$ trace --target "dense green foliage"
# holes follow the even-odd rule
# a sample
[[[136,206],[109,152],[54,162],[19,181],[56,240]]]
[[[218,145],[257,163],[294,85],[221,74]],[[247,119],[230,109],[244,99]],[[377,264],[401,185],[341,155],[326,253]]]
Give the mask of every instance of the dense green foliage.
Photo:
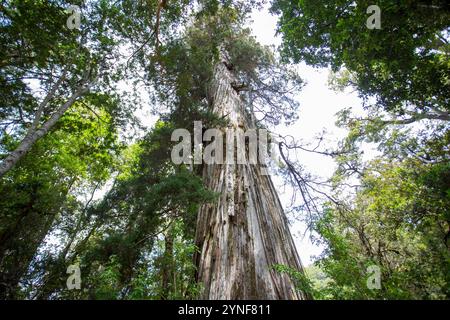
[[[355,116],[353,111],[344,107],[337,116],[337,124],[348,131],[347,137],[321,154],[334,157],[337,169],[329,182],[317,182],[285,151],[303,148],[286,140],[279,145],[283,160],[278,171],[302,196],[296,209],[314,231],[315,241],[326,249],[306,274],[279,264],[272,268],[295,279],[298,289],[317,299],[448,299],[450,294],[450,110],[449,9],[445,1],[377,1],[381,9],[382,30],[366,28],[367,10],[372,1],[272,0],[272,11],[279,15],[278,32],[282,35],[281,60],[272,48],[259,44],[244,25],[250,11],[260,7],[261,1],[153,1],[61,1],[0,1],[0,161],[8,158],[30,136],[42,129],[61,110],[59,117],[0,178],[0,299],[195,299],[203,288],[196,280],[194,237],[199,206],[216,200],[218,195],[202,186],[202,165],[174,165],[171,160],[171,134],[175,128],[191,129],[194,121],[202,121],[204,128],[227,126],[227,121],[211,112],[212,97],[208,91],[215,65],[226,56],[227,66],[240,80],[232,85],[245,102],[247,113],[260,126],[275,128],[279,123],[291,124],[302,114],[295,96],[305,84],[290,63],[304,62],[315,67],[331,67],[331,86],[337,90],[356,89],[363,101],[364,115]],[[81,29],[70,30],[66,27],[68,5],[81,6]],[[81,290],[66,289],[69,265],[80,266]],[[137,108],[152,112],[159,119],[146,132],[136,117]],[[381,268],[381,289],[369,289],[367,282],[371,265]],[[367,142],[378,147],[378,155],[365,162],[363,156]],[[87,83],[90,89],[80,93],[65,110],[60,108]]]
[[[401,116],[409,112],[429,114],[434,114],[437,110],[449,112],[448,92],[450,88],[449,78],[450,68],[448,57],[450,47],[446,39],[450,14],[450,9],[445,1],[399,1],[389,0],[373,2],[369,1],[316,1],[312,0],[294,1],[275,0],[273,4],[273,10],[280,13],[279,30],[283,36],[283,52],[284,56],[297,62],[302,61],[315,66],[331,66],[333,70],[342,72],[341,84],[355,86],[364,98],[375,97],[378,109],[389,111]],[[381,29],[370,29],[366,27],[366,21],[370,15],[365,10],[372,4],[378,5],[381,10]]]
[[[282,53],[285,59],[306,63],[318,67],[330,67],[334,73],[330,83],[337,89],[355,88],[364,101],[364,116],[354,116],[352,110],[344,109],[339,113],[338,125],[348,129],[348,136],[327,155],[335,157],[337,168],[325,201],[307,219],[317,236],[315,241],[324,245],[326,249],[316,262],[315,271],[312,276],[315,286],[314,297],[322,299],[448,299],[450,286],[450,242],[449,115],[450,69],[448,34],[450,10],[445,1],[325,1],[292,1],[274,0],[272,10],[280,14],[278,30],[283,36]],[[381,29],[370,29],[365,26],[370,15],[365,10],[374,3],[381,8]],[[371,274],[367,269],[375,265],[381,270],[380,289],[369,289],[367,282]],[[364,147],[368,142],[378,147],[379,155],[370,161],[363,161]]]
[[[449,253],[449,210],[450,206],[449,187],[449,163],[435,166],[425,165],[416,160],[406,160],[400,163],[377,160],[370,164],[362,180],[362,185],[350,208],[330,206],[317,223],[317,229],[328,248],[323,254],[323,258],[318,263],[333,280],[325,290],[331,297],[348,299],[357,298],[418,299],[435,299],[448,297],[450,288],[449,283],[450,258]],[[366,285],[366,270],[371,264],[381,267],[382,290],[369,290]]]

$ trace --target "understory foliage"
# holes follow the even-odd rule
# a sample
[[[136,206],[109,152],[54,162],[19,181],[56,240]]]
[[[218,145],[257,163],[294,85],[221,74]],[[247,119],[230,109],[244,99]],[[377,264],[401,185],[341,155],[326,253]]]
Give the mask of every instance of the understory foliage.
[[[317,299],[449,299],[450,292],[450,150],[449,115],[450,69],[448,36],[450,11],[445,1],[378,1],[382,14],[382,30],[366,29],[367,8],[373,1],[272,0],[272,11],[279,16],[278,31],[284,39],[279,53],[258,43],[246,24],[249,13],[265,1],[186,0],[178,1],[149,0],[27,1],[0,1],[0,162],[14,154],[27,138],[43,132],[0,178],[0,299],[196,299],[203,288],[197,281],[193,256],[199,251],[194,244],[198,207],[217,200],[218,195],[204,187],[201,177],[202,165],[174,165],[171,159],[173,129],[185,128],[192,132],[193,121],[202,121],[204,128],[225,127],[228,121],[211,112],[212,98],[209,91],[215,65],[223,60],[239,81],[231,85],[245,103],[245,111],[259,127],[273,129],[280,124],[290,125],[302,115],[297,98],[304,84],[292,63],[304,62],[315,67],[331,67],[330,86],[338,90],[356,89],[362,99],[363,115],[343,106],[336,123],[349,132],[345,139],[323,151],[320,138],[313,150],[284,138],[279,145],[281,160],[278,171],[301,197],[295,208],[313,230],[316,243],[326,248],[306,274],[279,264],[272,268],[293,278],[299,290]],[[318,152],[335,160],[336,172],[327,182],[316,181],[292,155],[295,151]],[[82,9],[80,30],[66,28],[68,5],[77,5]],[[81,268],[81,289],[68,290],[66,284],[70,264]],[[381,269],[381,289],[368,289],[367,282],[371,265]],[[150,127],[142,125],[136,115],[139,108],[152,113],[158,120]],[[377,148],[377,155],[366,161],[363,156],[368,144]],[[56,122],[42,131],[52,118],[58,116]],[[60,108],[75,97],[65,110]]]
[[[319,299],[448,299],[450,286],[450,155],[449,124],[450,117],[449,96],[449,7],[446,1],[295,1],[273,0],[271,9],[280,15],[278,30],[283,35],[282,54],[284,59],[296,62],[304,61],[311,66],[331,68],[330,86],[337,90],[355,89],[361,98],[363,110],[356,115],[354,111],[345,107],[338,113],[337,125],[348,130],[347,137],[327,150],[316,148],[307,152],[317,152],[334,158],[337,165],[334,176],[328,181],[315,183],[310,176],[300,177],[302,167],[293,163],[286,175],[290,179],[296,178],[306,203],[310,202],[305,211],[309,212],[306,219],[314,234],[314,240],[325,247],[309,274],[313,283],[313,296]],[[381,29],[366,28],[367,8],[373,4],[378,5],[381,11]],[[380,270],[380,286],[374,289],[366,284],[373,279],[373,266]],[[370,161],[363,157],[367,150],[375,154]],[[295,144],[285,144],[295,150]]]

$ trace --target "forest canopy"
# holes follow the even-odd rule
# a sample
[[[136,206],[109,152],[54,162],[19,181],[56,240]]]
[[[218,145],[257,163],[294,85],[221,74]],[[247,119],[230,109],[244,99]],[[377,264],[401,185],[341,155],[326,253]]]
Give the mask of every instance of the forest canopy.
[[[450,299],[450,43],[450,8],[446,1],[341,1],[138,0],[53,0],[0,0],[0,299],[412,299]],[[275,145],[266,168],[249,163],[235,164],[175,163],[170,155],[177,142],[171,138],[175,129],[191,130],[195,121],[201,121],[203,130],[255,129],[271,131],[270,142]],[[329,71],[329,87],[338,92],[354,91],[362,103],[359,111],[343,106],[335,118],[337,126],[347,132],[344,138],[330,144],[325,134],[306,144],[294,134],[285,137],[277,133],[280,127],[288,128],[302,118],[302,106],[298,99],[307,83],[300,71],[301,64]],[[312,264],[303,267],[288,226],[297,220],[305,224],[314,244],[325,248]],[[281,39],[280,48],[260,44],[251,29],[251,14],[260,10],[277,18],[276,33]],[[307,152],[331,159],[336,167],[331,177],[319,177],[308,171],[300,154]],[[368,28],[369,6],[376,4],[380,11],[380,28]],[[280,190],[265,168],[288,189],[293,200],[289,205],[279,199]],[[364,154],[368,143],[378,151],[368,160]],[[206,148],[192,135],[191,151]],[[142,112],[152,115],[152,126],[145,125]],[[249,141],[243,139],[245,153],[250,151]]]

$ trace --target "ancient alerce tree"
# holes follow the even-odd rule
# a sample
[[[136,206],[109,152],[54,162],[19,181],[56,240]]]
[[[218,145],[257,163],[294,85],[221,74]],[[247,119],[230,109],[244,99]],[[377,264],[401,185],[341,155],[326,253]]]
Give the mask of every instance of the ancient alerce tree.
[[[308,297],[296,289],[293,282],[287,275],[278,273],[272,267],[281,264],[302,271],[302,266],[294,245],[282,207],[270,177],[262,174],[261,167],[248,163],[231,165],[228,158],[226,164],[211,164],[203,166],[203,179],[206,187],[218,193],[220,198],[215,203],[205,204],[200,209],[197,222],[196,242],[201,252],[197,255],[198,280],[204,287],[203,298],[208,299],[304,299]],[[255,126],[244,107],[244,101],[232,85],[238,82],[226,59],[222,58],[215,66],[209,97],[214,112],[219,116],[228,119],[228,128],[246,130]],[[228,137],[227,143],[232,143]]]
[[[246,26],[250,11],[261,7],[265,0],[155,0],[25,1],[0,1],[0,228],[0,299],[309,299],[447,299],[450,295],[450,183],[449,26],[450,8],[444,0],[384,0],[376,3],[366,0],[272,0],[272,11],[279,14],[278,30],[284,37],[279,57],[271,47],[259,44]],[[277,125],[296,121],[302,79],[287,61],[332,69],[331,85],[339,89],[356,88],[365,107],[355,116],[349,107],[338,113],[337,125],[348,130],[348,135],[336,144],[323,133],[311,140],[293,133],[277,134]],[[294,193],[288,212],[296,212],[314,234],[314,242],[325,249],[305,274],[295,247],[286,216],[269,173],[276,171]],[[317,177],[301,163],[305,153],[332,157],[337,163],[333,177]],[[380,8],[381,30],[367,23],[373,4]],[[148,110],[159,117],[151,129],[139,123]],[[80,7],[79,22],[66,9],[74,4]],[[80,271],[81,287],[73,285],[73,270]],[[279,140],[278,147],[267,155],[268,145]],[[268,155],[282,157],[268,164]],[[188,307],[179,309],[179,314],[189,314]]]
[[[270,177],[261,171],[266,168],[253,164],[248,153],[244,162],[237,155],[238,143],[228,132],[245,132],[286,121],[293,121],[298,106],[291,94],[302,88],[302,81],[296,73],[279,63],[270,48],[262,46],[250,35],[250,31],[241,27],[244,19],[238,10],[223,7],[200,12],[181,38],[162,46],[158,56],[152,56],[154,64],[149,65],[150,73],[161,75],[154,84],[161,102],[169,108],[168,119],[174,123],[176,128],[192,128],[194,121],[201,121],[205,129],[218,129],[222,132],[225,163],[219,161],[200,164],[194,160],[194,172],[201,176],[205,187],[217,194],[217,200],[202,205],[198,212],[195,239],[198,250],[194,258],[196,266],[196,279],[201,288],[200,297],[206,299],[306,299],[308,295],[297,288],[295,282],[286,274],[276,272],[275,267],[282,265],[302,273],[302,267],[289,230],[286,217]],[[226,154],[230,149],[234,151],[231,159]],[[194,141],[196,149],[201,141]],[[245,145],[247,154],[251,145]]]
[[[250,35],[250,31],[242,28],[243,19],[238,10],[224,7],[209,11],[205,10],[198,13],[195,20],[182,37],[161,47],[159,55],[152,57],[154,63],[149,66],[150,72],[161,75],[154,84],[158,92],[160,101],[171,109],[167,117],[179,128],[192,128],[194,121],[201,121],[205,129],[215,128],[221,130],[224,144],[224,157],[229,149],[236,150],[238,141],[232,142],[230,132],[244,132],[284,121],[288,122],[294,119],[297,105],[291,94],[301,88],[302,82],[296,73],[278,63],[270,48],[262,46]],[[216,200],[203,205],[198,211],[195,240],[198,251],[194,258],[196,266],[196,279],[201,288],[200,297],[206,299],[306,299],[308,295],[297,288],[295,281],[287,275],[276,271],[275,266],[282,265],[302,273],[302,266],[295,248],[282,207],[270,177],[262,172],[263,166],[253,164],[248,154],[245,161],[238,160],[238,155],[235,151],[231,160],[227,154],[225,163],[219,162],[198,164],[194,161],[194,171],[202,177],[205,187],[218,195]],[[196,149],[199,141],[194,141]]]

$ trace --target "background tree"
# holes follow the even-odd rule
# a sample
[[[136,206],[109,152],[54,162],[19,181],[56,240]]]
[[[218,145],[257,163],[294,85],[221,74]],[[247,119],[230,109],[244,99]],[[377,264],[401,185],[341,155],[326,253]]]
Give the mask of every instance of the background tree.
[[[272,10],[281,14],[277,30],[283,35],[282,56],[297,62],[302,61],[314,66],[329,67],[334,72],[330,84],[337,89],[355,88],[362,99],[365,115],[353,116],[351,109],[343,109],[338,115],[338,125],[348,129],[348,136],[335,147],[324,151],[316,148],[307,150],[296,142],[284,142],[282,149],[315,152],[334,157],[338,166],[335,174],[329,181],[316,183],[303,171],[300,163],[287,161],[286,173],[300,190],[307,205],[299,208],[312,213],[306,219],[317,234],[317,241],[327,247],[317,262],[328,281],[313,293],[316,298],[361,299],[381,298],[394,299],[444,299],[448,297],[448,204],[449,184],[447,174],[449,159],[448,123],[449,117],[448,92],[448,17],[450,12],[446,3],[439,1],[430,2],[414,1],[382,1],[376,4],[381,8],[381,30],[366,28],[368,2],[364,1],[305,1],[293,2],[280,0],[273,2]],[[371,265],[378,265],[382,270],[381,290],[369,290],[366,283],[368,276],[367,267]],[[378,147],[379,156],[369,162],[362,161],[367,142]]]
[[[75,196],[77,188],[104,183],[109,176],[120,146],[110,118],[105,111],[100,110],[95,114],[79,106],[79,108],[65,114],[51,135],[35,144],[32,150],[33,157],[25,158],[20,166],[0,182],[0,188],[2,195],[2,205],[0,217],[1,225],[0,233],[1,243],[0,247],[1,291],[1,298],[16,298],[19,280],[27,271],[28,267],[55,220],[62,214],[66,214],[79,205]]]
[[[434,119],[449,120],[448,82],[449,66],[448,22],[450,14],[450,9],[445,1],[380,1],[376,3],[381,10],[381,29],[370,29],[366,27],[366,22],[370,15],[366,13],[367,8],[374,3],[367,1],[293,1],[274,0],[272,10],[280,15],[278,30],[283,36],[282,56],[297,62],[303,61],[314,66],[329,67],[341,74],[340,83],[355,87],[363,99],[375,98],[374,110],[387,112],[393,116],[395,121],[410,122],[421,119]]]
[[[2,110],[1,119],[3,126],[3,131],[14,132],[21,141],[11,150],[3,150],[4,154],[0,167],[0,177],[4,175],[29,151],[35,142],[50,131],[62,116],[75,102],[90,92],[100,98],[104,96],[118,98],[120,102],[110,111],[117,123],[122,124],[131,117],[132,109],[139,100],[139,96],[125,94],[119,87],[120,83],[135,78],[129,85],[138,84],[135,77],[129,74],[139,62],[137,55],[144,49],[153,48],[158,44],[162,32],[168,27],[174,28],[182,17],[183,8],[188,5],[188,1],[179,1],[172,5],[164,8],[164,20],[160,3],[156,1],[125,1],[120,3],[113,1],[58,1],[45,2],[44,1],[3,1],[1,7],[1,44],[2,48],[0,81],[2,82]],[[65,25],[70,16],[65,9],[72,5],[78,5],[82,19],[80,29],[69,30]],[[127,45],[134,51],[130,56],[124,54],[123,49]],[[34,32],[39,25],[42,33]]]

